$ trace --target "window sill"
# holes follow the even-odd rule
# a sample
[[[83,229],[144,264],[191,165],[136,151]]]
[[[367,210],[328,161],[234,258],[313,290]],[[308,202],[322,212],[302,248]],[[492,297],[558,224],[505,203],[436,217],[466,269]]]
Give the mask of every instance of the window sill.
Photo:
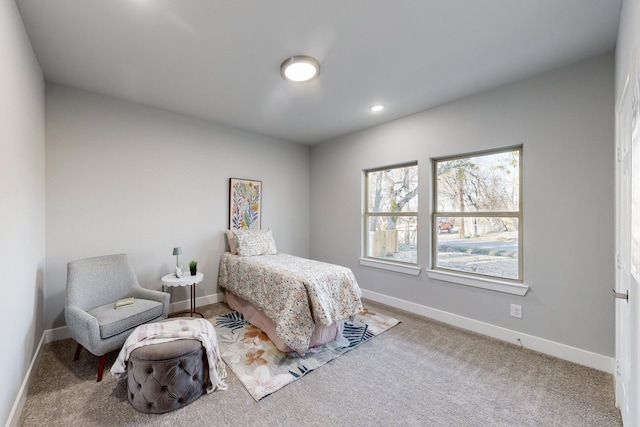
[[[490,279],[472,277],[459,274],[427,269],[426,271],[429,278],[447,282],[501,292],[521,296],[525,296],[529,289],[529,286],[522,284]]]
[[[359,258],[360,265],[368,267],[386,270],[415,276],[419,275],[421,271],[420,267],[416,266],[404,265],[396,263],[388,262],[366,258]]]

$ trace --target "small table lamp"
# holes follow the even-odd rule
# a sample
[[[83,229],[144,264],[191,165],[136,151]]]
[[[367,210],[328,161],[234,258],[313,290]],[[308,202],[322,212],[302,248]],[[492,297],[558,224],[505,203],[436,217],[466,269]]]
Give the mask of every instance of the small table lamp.
[[[176,275],[177,277],[181,277],[182,275],[182,270],[179,265],[179,255],[183,253],[182,252],[181,247],[175,247],[173,250],[173,255],[177,256],[176,257]]]

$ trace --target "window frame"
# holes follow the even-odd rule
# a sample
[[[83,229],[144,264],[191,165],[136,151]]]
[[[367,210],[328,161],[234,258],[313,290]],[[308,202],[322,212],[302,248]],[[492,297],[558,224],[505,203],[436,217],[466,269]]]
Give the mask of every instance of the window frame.
[[[418,190],[418,198],[420,185],[419,178],[419,165],[417,160],[409,162],[379,167],[363,170],[364,187],[362,232],[363,230],[362,245],[362,255],[360,259],[360,264],[369,267],[379,268],[383,269],[407,274],[416,275],[420,274],[420,268],[418,264],[418,236],[419,210],[416,204],[416,211],[400,212],[371,212],[369,204],[369,174],[386,170],[413,167],[417,167],[416,183]],[[371,217],[401,217],[416,217],[416,258],[415,263],[377,257],[368,255],[369,243],[369,222]]]
[[[523,264],[523,229],[523,144],[500,148],[473,152],[451,156],[432,158],[432,196],[431,233],[431,268],[428,272],[430,277],[440,280],[451,281],[456,283],[522,295],[526,294],[528,287],[524,285]],[[448,218],[446,217],[467,218],[481,217],[492,218],[500,217],[516,218],[518,222],[518,278],[516,279],[438,267],[437,262],[438,253],[437,248],[438,235],[437,230],[438,218]],[[438,185],[437,166],[439,162],[451,161],[495,154],[513,152],[518,150],[518,202],[517,211],[438,211]]]

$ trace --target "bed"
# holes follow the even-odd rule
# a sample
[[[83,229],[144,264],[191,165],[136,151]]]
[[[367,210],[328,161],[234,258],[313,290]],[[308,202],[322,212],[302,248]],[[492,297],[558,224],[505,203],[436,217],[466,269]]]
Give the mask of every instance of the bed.
[[[361,291],[351,270],[345,267],[277,252],[270,230],[244,231],[235,230],[229,238],[231,252],[224,252],[220,260],[218,284],[225,292],[225,300],[231,308],[242,313],[247,321],[264,331],[279,349],[284,352],[295,351],[302,355],[310,348],[335,340],[341,334],[344,320],[362,311]],[[264,241],[256,245],[255,239]]]

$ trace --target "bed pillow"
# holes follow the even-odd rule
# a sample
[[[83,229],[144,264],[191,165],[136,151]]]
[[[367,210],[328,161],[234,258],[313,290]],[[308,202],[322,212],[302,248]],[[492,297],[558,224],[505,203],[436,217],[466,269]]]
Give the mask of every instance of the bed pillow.
[[[236,239],[234,234],[232,230],[227,230],[226,232],[228,243],[229,243],[230,251],[233,254],[237,254]]]
[[[270,229],[265,230],[233,230],[238,255],[243,256],[247,256],[268,255],[277,253],[277,249]]]

